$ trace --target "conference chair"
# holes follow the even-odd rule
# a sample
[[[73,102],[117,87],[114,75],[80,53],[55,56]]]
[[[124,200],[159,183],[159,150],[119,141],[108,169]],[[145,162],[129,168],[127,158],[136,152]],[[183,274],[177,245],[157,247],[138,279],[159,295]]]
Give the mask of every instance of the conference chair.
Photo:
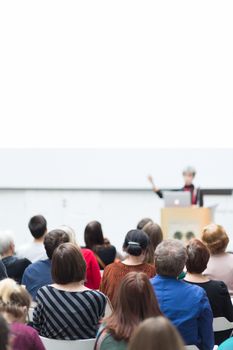
[[[113,312],[113,308],[111,303],[108,297],[106,297],[107,301],[105,309],[105,317],[109,317],[112,313]]]
[[[228,330],[233,329],[233,322],[228,321],[225,317],[217,317],[213,319],[213,328],[214,332],[224,331]]]
[[[94,349],[95,339],[74,340],[63,340],[51,339],[40,336],[40,340],[41,339],[46,350],[63,350],[67,349],[72,350],[92,350]]]

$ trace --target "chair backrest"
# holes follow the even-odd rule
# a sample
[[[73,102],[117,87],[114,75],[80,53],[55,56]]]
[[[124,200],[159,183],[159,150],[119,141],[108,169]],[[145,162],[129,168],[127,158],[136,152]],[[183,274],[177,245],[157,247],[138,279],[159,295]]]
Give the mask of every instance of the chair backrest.
[[[66,349],[73,350],[92,350],[94,349],[95,339],[74,340],[63,340],[51,339],[43,337],[40,337],[44,345],[46,350],[68,350]]]
[[[223,331],[233,329],[233,322],[228,321],[225,317],[217,317],[213,319],[213,328],[214,332]]]
[[[185,348],[187,350],[199,350],[197,346],[195,345],[186,345]]]
[[[106,297],[107,301],[105,309],[105,317],[107,317],[111,315],[113,311],[113,308],[111,303],[108,297]]]

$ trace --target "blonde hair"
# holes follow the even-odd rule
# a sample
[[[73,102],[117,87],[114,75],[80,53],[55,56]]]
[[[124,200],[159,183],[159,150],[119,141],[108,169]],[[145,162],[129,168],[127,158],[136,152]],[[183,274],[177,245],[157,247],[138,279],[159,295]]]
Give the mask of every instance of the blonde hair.
[[[25,306],[27,310],[28,311],[31,302],[31,298],[29,294],[26,289],[22,286],[17,284],[13,279],[7,278],[0,281],[0,312],[4,313],[8,313],[16,319],[21,319],[25,314]]]
[[[219,254],[225,252],[225,250],[229,242],[229,239],[227,234],[225,230],[221,225],[211,224],[205,227],[204,227],[201,238],[203,242],[207,247],[212,255],[217,254]]]
[[[142,350],[140,349],[149,350],[159,350],[163,349],[170,350],[186,350],[182,339],[178,332],[168,319],[162,316],[159,316],[155,318],[149,318],[142,322],[137,328],[130,340],[128,350]]]
[[[76,234],[74,230],[74,229],[69,226],[65,225],[62,225],[58,228],[68,234],[69,238],[69,242],[75,244],[77,244],[76,239]]]

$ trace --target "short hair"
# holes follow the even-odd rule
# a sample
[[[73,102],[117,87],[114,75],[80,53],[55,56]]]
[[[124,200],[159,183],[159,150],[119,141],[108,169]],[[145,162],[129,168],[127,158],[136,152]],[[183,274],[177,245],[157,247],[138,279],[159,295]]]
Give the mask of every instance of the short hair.
[[[7,350],[8,348],[10,333],[9,327],[6,321],[2,315],[0,315],[0,350]]]
[[[84,233],[84,237],[85,243],[87,248],[92,249],[96,246],[98,245],[102,245],[104,244],[104,240],[102,228],[101,224],[97,221],[91,221],[86,225]]]
[[[195,177],[196,173],[196,169],[192,166],[188,166],[184,168],[182,173],[183,175],[190,174],[194,177]]]
[[[130,230],[127,234],[125,238],[123,246],[123,250],[127,252],[130,255],[136,256],[140,256],[148,247],[149,243],[149,237],[141,230],[136,229],[134,230]]]
[[[63,285],[74,282],[80,282],[85,280],[86,272],[86,263],[84,259],[80,249],[75,244],[71,243],[63,243],[57,247],[53,255],[52,260],[51,270],[52,278],[54,282]]]
[[[70,242],[70,238],[68,234],[64,231],[59,229],[55,229],[45,234],[44,243],[45,250],[47,255],[49,259],[52,259],[52,256],[55,250],[59,245],[63,243]]]
[[[189,241],[187,247],[186,245],[187,252],[187,256],[186,267],[188,272],[191,273],[196,273],[200,274],[201,273],[206,269],[208,261],[209,261],[210,255],[208,248],[199,240],[197,239],[193,239]]]
[[[16,320],[22,318],[24,314],[23,307],[26,307],[27,311],[29,309],[31,301],[31,298],[27,290],[22,286],[17,284],[13,279],[7,278],[0,281],[0,312],[4,313],[5,312],[13,316]]]
[[[148,251],[147,256],[146,262],[153,264],[154,264],[154,256],[155,250],[159,243],[161,243],[163,239],[163,235],[161,227],[157,224],[148,222],[143,228],[143,231],[148,235],[149,239]]]
[[[122,340],[128,341],[135,328],[140,322],[149,317],[155,317],[161,314],[160,308],[151,284],[146,274],[144,273],[130,272],[125,275],[120,284],[118,292],[115,297],[115,307],[113,312],[110,316],[103,320],[103,322],[111,335],[117,340]]]
[[[157,247],[155,251],[155,264],[157,273],[160,275],[175,277],[178,277],[183,270],[187,259],[187,255],[186,250],[182,242],[178,240],[174,239],[169,239],[160,243]]]
[[[153,350],[163,349],[170,350],[185,350],[184,343],[179,333],[176,329],[168,319],[162,316],[157,316],[159,317],[149,318],[143,321],[137,328],[130,340],[128,348],[130,350],[142,350],[140,349]]]
[[[14,242],[13,236],[7,231],[2,231],[4,232],[0,232],[0,255],[2,255],[8,252]]]
[[[36,215],[31,218],[28,224],[28,227],[32,235],[35,239],[39,239],[39,238],[43,237],[47,230],[47,222],[45,218],[41,215]]]
[[[211,254],[219,254],[225,252],[227,246],[229,242],[229,238],[224,228],[220,225],[215,224],[211,224],[205,227],[204,227],[201,238],[203,242],[207,247],[209,250]]]
[[[142,230],[145,225],[149,223],[153,223],[153,220],[149,218],[144,218],[140,220],[137,225],[137,229]]]
[[[64,231],[68,234],[70,239],[69,242],[72,243],[76,244],[76,235],[75,230],[71,227],[66,225],[62,225],[57,229],[60,229]]]

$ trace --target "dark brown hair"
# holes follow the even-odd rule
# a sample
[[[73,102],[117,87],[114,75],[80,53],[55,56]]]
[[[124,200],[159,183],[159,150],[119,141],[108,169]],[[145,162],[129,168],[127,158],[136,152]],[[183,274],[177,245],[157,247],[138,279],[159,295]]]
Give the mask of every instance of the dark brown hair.
[[[85,280],[86,270],[86,263],[80,250],[76,244],[70,243],[65,243],[58,246],[53,255],[52,259],[51,272],[53,281],[58,284],[66,284],[74,282],[80,282]]]
[[[86,227],[85,226],[84,237],[86,247],[92,250],[98,245],[104,245],[104,240],[102,228],[101,224],[97,221],[93,221],[89,223],[88,223]]]
[[[111,316],[103,320],[103,324],[105,324],[107,329],[116,340],[123,340],[128,341],[133,331],[138,324],[146,318],[161,315],[158,303],[150,281],[145,273],[130,272],[123,278],[119,288],[115,302],[115,308]]]
[[[158,224],[149,222],[143,227],[143,231],[148,235],[149,239],[148,253],[147,251],[145,262],[152,264],[154,264],[155,260],[155,250],[159,243],[161,243],[163,239],[163,235],[161,227]]]
[[[186,262],[186,267],[188,272],[193,273],[201,273],[206,269],[208,261],[209,261],[210,253],[208,249],[200,240],[196,239],[191,239],[193,240],[190,240],[186,248],[187,250],[187,254],[188,258]]]
[[[176,329],[169,320],[164,317],[160,316],[155,318],[149,318],[141,323],[136,330],[130,340],[128,350],[159,350],[163,349],[170,350],[186,350],[182,339],[180,335]]]
[[[33,237],[36,239],[43,237],[47,230],[47,222],[45,218],[41,215],[36,215],[31,218],[28,224],[28,227]]]
[[[9,328],[6,321],[5,320],[1,314],[0,316],[0,350],[7,350],[8,348],[9,339],[10,333]]]
[[[210,224],[203,229],[202,236],[201,238],[204,244],[206,244],[206,245],[209,250],[211,254],[219,254],[225,252],[225,250],[229,242],[229,239],[227,234],[225,230],[221,225],[211,224]]]
[[[46,253],[49,259],[52,259],[52,256],[55,250],[59,245],[63,243],[70,242],[70,236],[64,231],[60,229],[56,229],[46,233],[44,240],[44,245]]]
[[[142,219],[138,222],[136,229],[137,228],[139,230],[143,229],[144,226],[149,223],[153,223],[153,220],[149,218],[144,218]]]

